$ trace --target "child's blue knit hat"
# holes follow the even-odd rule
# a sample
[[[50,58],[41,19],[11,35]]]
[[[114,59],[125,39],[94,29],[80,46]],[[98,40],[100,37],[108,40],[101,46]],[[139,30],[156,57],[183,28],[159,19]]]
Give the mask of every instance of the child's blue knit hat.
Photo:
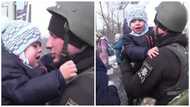
[[[1,37],[2,35],[2,41],[5,47],[10,53],[14,53],[15,55],[19,55],[24,52],[24,51],[28,46],[37,41],[41,41],[40,34],[41,36],[41,34],[38,28],[29,23],[22,21],[13,21],[13,22],[9,24],[2,34]]]
[[[130,24],[132,20],[136,19],[140,19],[146,22],[144,23],[147,23],[147,15],[145,11],[145,7],[144,7],[140,5],[135,5],[131,6],[129,9],[128,7],[127,13],[127,17],[126,17],[128,25],[130,28]]]

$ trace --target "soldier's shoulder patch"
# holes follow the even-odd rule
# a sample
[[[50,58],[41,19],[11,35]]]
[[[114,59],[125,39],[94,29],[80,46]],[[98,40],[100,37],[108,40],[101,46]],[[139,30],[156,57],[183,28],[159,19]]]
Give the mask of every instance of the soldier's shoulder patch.
[[[145,79],[151,74],[153,68],[151,64],[150,64],[145,61],[144,61],[140,69],[137,73],[137,74],[140,79],[141,83],[144,83]]]

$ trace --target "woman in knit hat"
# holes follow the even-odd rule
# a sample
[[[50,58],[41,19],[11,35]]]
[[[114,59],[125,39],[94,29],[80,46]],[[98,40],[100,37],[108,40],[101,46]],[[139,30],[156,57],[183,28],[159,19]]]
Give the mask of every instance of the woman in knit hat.
[[[61,65],[58,71],[46,72],[42,72],[48,70],[44,69],[38,69],[40,55],[42,51],[41,46],[40,37],[41,35],[39,29],[31,24],[21,21],[14,21],[9,23],[2,33],[2,70],[2,104],[44,104],[49,101],[54,99],[60,95],[65,87],[65,80],[70,78],[65,78],[65,75],[73,75],[69,77],[73,77],[75,74],[76,68],[75,64],[71,63],[72,62],[67,62]]]

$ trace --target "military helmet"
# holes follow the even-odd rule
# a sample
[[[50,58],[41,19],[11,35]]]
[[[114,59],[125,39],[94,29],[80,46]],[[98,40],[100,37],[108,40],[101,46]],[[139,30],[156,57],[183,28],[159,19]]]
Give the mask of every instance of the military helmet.
[[[171,31],[176,32],[182,32],[186,25],[187,21],[187,11],[184,5],[179,2],[163,2],[156,8],[157,14],[155,18],[155,20],[159,22],[161,25]]]
[[[57,5],[52,7],[49,7],[47,10],[52,13],[55,13],[61,16],[62,16],[67,19],[69,27],[69,30],[82,40],[88,43],[89,45],[94,46],[94,6],[93,2],[57,2]]]

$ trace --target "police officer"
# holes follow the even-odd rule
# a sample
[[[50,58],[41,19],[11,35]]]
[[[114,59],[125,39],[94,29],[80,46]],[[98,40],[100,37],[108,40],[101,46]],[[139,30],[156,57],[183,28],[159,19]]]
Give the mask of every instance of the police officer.
[[[47,48],[51,50],[50,54],[45,55],[42,59],[42,63],[47,67],[48,71],[57,70],[61,65],[67,61],[72,61],[76,65],[77,71],[77,76],[76,76],[68,81],[63,82],[66,83],[66,87],[63,92],[61,96],[54,101],[53,100],[53,104],[57,104],[80,105],[90,105],[94,104],[94,78],[93,74],[94,56],[94,12],[94,6],[93,2],[57,2],[56,6],[46,9],[53,15],[50,20],[48,29],[50,33],[47,43]],[[69,74],[64,74],[67,75]]]
[[[169,101],[183,91],[183,90],[188,89],[188,71],[187,73],[188,67],[188,61],[187,52],[185,48],[187,45],[187,39],[185,34],[182,34],[183,31],[187,22],[187,11],[184,5],[178,2],[162,2],[157,8],[157,12],[155,18],[155,23],[156,25],[155,30],[156,42],[156,46],[160,50],[158,51],[159,55],[152,56],[155,58],[146,58],[141,67],[138,71],[134,73],[130,72],[125,72],[124,75],[125,81],[124,79],[125,88],[129,97],[136,98],[151,97],[156,99],[156,104],[168,104]]]

